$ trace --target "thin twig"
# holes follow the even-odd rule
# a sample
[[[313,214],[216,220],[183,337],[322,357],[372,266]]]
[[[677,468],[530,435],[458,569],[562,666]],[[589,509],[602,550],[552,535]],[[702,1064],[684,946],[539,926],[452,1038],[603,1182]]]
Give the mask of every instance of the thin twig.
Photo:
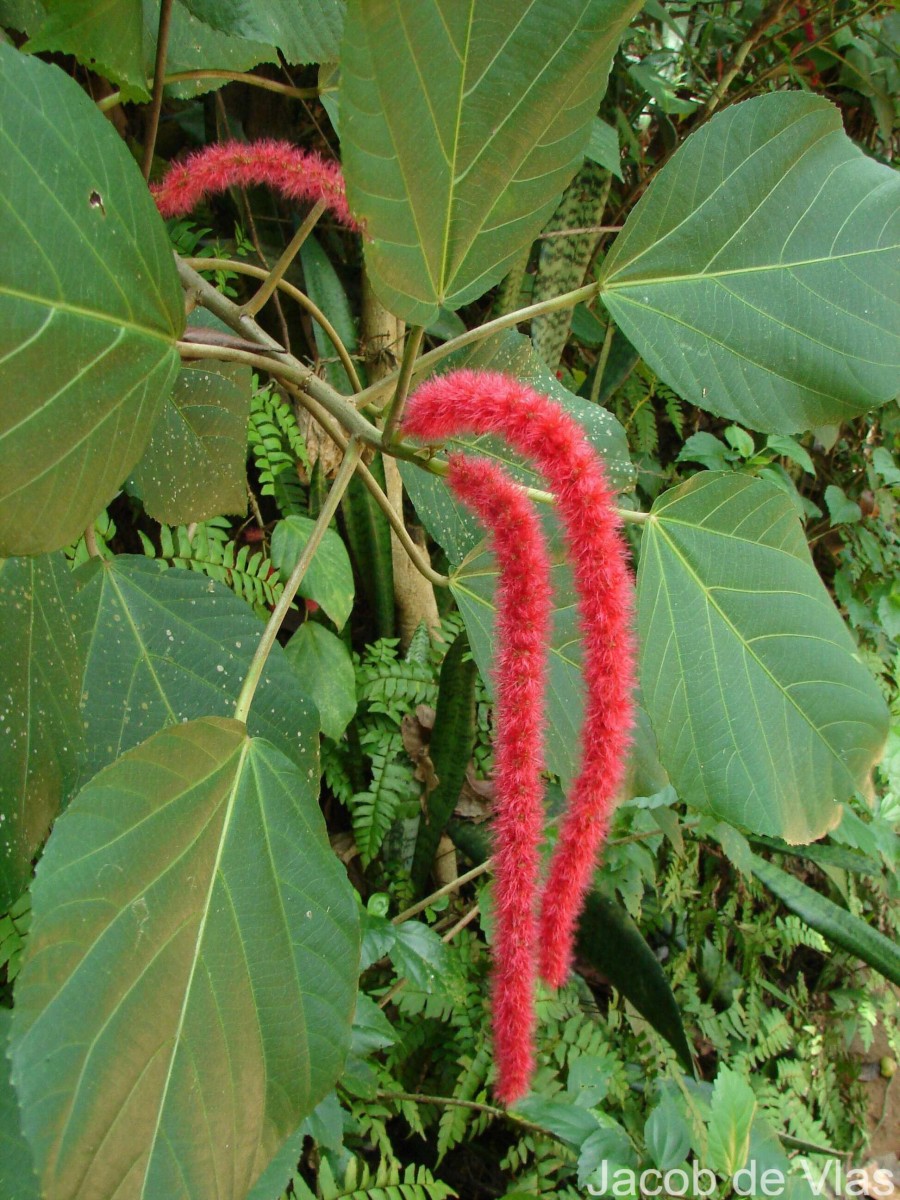
[[[85,530],[84,535],[85,545],[89,555],[92,558],[100,558],[101,556],[98,545],[94,525],[92,522]]]
[[[142,172],[145,180],[149,181],[151,170],[161,110],[165,80],[165,67],[167,56],[172,9],[174,0],[161,0],[160,13],[158,26],[151,109],[145,135],[145,141],[142,164]]]
[[[294,260],[297,254],[327,206],[325,200],[319,200],[310,211],[293,236],[290,242],[274,266],[269,269],[266,279],[254,295],[242,307],[242,313],[255,317],[275,291],[279,283]]]
[[[403,414],[413,373],[414,365],[424,337],[424,326],[413,326],[406,339],[395,390],[386,414],[383,430],[383,444],[388,448],[394,443]]]
[[[222,79],[232,82],[239,82],[298,99],[312,98],[321,94],[319,89],[315,87],[300,88],[291,86],[257,75],[220,69],[177,72],[163,77],[163,87],[183,82],[199,81],[205,79]],[[105,112],[123,102],[121,91],[117,90],[97,102],[97,107],[101,112]],[[148,86],[155,89],[155,78]]]
[[[593,225],[589,226],[549,231],[542,233],[538,236],[538,240],[543,240],[555,238],[568,237],[583,234],[596,234],[618,232],[622,231],[623,225]]]
[[[594,404],[598,403],[603,378],[610,353],[615,330],[615,326],[611,318],[609,318],[604,340],[596,367],[590,391],[590,401]]]
[[[318,322],[333,345],[337,354],[355,392],[362,391],[362,385],[348,350],[328,318],[308,296],[289,281],[279,278],[275,286],[293,299]],[[188,257],[182,260],[194,269],[230,270],[256,278],[267,279],[269,272],[253,265],[235,260]],[[251,314],[247,313],[246,306],[242,309],[238,307],[242,319],[251,319]]]
[[[336,512],[341,499],[353,475],[356,463],[362,451],[362,444],[352,438],[342,463],[305,546],[264,629],[254,654],[235,706],[234,715],[236,720],[245,722],[269,654],[276,639],[279,630],[318,548]]]
[[[480,1102],[453,1097],[446,1097],[417,1093],[379,1091],[375,1092],[378,1099],[393,1101],[431,1104],[440,1107],[453,1107],[464,1108],[511,1122],[518,1128],[538,1133],[546,1137],[555,1137],[550,1130],[516,1115],[508,1110]]]
[[[443,897],[452,893],[486,872],[491,868],[492,859],[488,858],[474,868],[446,884],[430,895],[397,915],[392,922],[395,926],[401,924],[430,906]]]

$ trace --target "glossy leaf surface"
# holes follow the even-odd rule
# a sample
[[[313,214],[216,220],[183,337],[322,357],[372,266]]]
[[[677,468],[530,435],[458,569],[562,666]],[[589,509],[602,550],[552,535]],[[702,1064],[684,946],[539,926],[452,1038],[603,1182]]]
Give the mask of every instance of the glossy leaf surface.
[[[640,4],[622,0],[496,0],[350,0],[342,49],[341,136],[350,205],[367,224],[366,263],[375,289],[385,306],[414,324],[434,322],[442,305],[454,309],[482,294],[503,276],[515,256],[537,235],[581,161],[619,37]]]
[[[150,442],[133,474],[146,512],[157,522],[173,525],[186,524],[223,514],[243,515],[247,508],[246,448],[251,382],[249,368],[232,362],[182,369],[152,432]]]
[[[756,832],[784,837],[787,842],[811,841],[833,828],[842,814],[838,803],[860,786],[879,753],[887,728],[887,710],[814,566],[792,500],[780,489],[745,475],[705,472],[661,496],[643,534],[638,582],[638,617],[643,697],[659,742],[660,758],[682,800]]]
[[[13,1074],[44,1192],[58,1200],[118,1195],[157,1200],[241,1200],[279,1146],[336,1082],[349,1044],[359,950],[356,903],[342,867],[330,849],[316,794],[318,781],[234,721],[208,718],[162,731],[114,763],[82,791],[56,825],[33,887],[34,917],[26,960],[19,978],[13,1028]]]
[[[111,498],[144,449],[179,365],[175,342],[184,322],[183,300],[165,230],[131,153],[80,87],[61,71],[0,44],[0,149],[8,174],[0,209],[0,244],[7,248],[0,271],[0,554],[29,554],[56,549],[75,539]]]
[[[710,411],[736,419],[749,428],[784,433],[843,421],[895,396],[900,348],[900,294],[897,287],[897,250],[900,239],[900,178],[862,153],[843,132],[839,111],[821,97],[806,93],[778,93],[733,106],[691,136],[659,173],[631,215],[604,264],[601,297],[617,323],[653,368],[680,396]]]
[[[82,735],[78,709],[81,680],[81,656],[72,623],[75,583],[62,552],[31,559],[23,558],[0,560],[0,624],[4,648],[0,661],[0,893],[0,913],[24,890],[30,876],[31,862],[60,807],[76,784]]]
[[[76,573],[82,587],[77,600],[77,625],[85,656],[82,708],[86,739],[83,781],[164,726],[184,722],[206,714],[230,716],[264,625],[228,587],[197,573],[176,568],[162,571],[152,561],[136,556],[118,556],[110,562],[91,561]],[[318,716],[277,644],[272,650],[247,722],[251,733],[266,737],[305,771],[316,772]]]

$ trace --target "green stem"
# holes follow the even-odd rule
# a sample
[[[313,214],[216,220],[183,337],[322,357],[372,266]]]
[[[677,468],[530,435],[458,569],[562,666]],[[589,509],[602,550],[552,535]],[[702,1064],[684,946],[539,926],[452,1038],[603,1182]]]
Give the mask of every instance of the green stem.
[[[306,544],[264,629],[236,703],[234,718],[245,723],[266,662],[284,618],[292,603],[307,570],[336,512],[342,497],[353,475],[363,447],[361,442],[352,437],[339,470]]]
[[[255,316],[262,308],[275,291],[308,236],[327,207],[325,200],[319,200],[310,211],[273,267],[269,270],[263,283],[254,295],[243,305],[241,310],[244,315]]]
[[[579,288],[500,316],[473,330],[468,331],[419,357],[415,362],[414,376],[430,370],[435,365],[454,352],[468,345],[482,341],[496,333],[526,321],[540,314],[576,306],[580,302],[590,300],[600,293],[600,284],[593,282]],[[358,408],[381,401],[381,408],[398,384],[399,372],[395,372],[366,389],[353,400]]]
[[[395,391],[387,412],[383,428],[383,445],[388,448],[395,442],[398,428],[403,415],[412,377],[414,364],[424,337],[424,326],[413,326],[406,339]]]
[[[320,89],[315,87],[300,88],[248,73],[235,72],[220,69],[177,72],[163,77],[163,87],[182,82],[188,82],[206,79],[222,79],[232,82],[240,82],[297,99],[313,98],[321,94]],[[122,102],[121,90],[117,90],[96,103],[100,112],[107,112]],[[148,85],[155,88],[155,80]]]
[[[440,1107],[454,1107],[463,1108],[482,1113],[514,1124],[517,1128],[538,1133],[546,1137],[556,1137],[548,1129],[525,1119],[507,1110],[480,1102],[453,1097],[447,1097],[417,1093],[379,1091],[375,1092],[377,1098],[390,1101],[403,1101],[430,1104]]]
[[[446,884],[431,894],[396,916],[392,922],[395,926],[403,923],[433,904],[437,900],[450,894],[491,869],[492,859],[488,858],[467,872]]]

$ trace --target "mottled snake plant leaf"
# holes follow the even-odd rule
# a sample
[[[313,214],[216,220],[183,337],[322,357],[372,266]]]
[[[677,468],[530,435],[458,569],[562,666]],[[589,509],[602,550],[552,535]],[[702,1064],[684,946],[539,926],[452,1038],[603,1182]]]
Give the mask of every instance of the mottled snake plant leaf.
[[[613,318],[655,371],[686,400],[756,430],[785,433],[843,421],[895,396],[900,346],[900,291],[897,278],[900,235],[900,180],[894,172],[864,155],[843,132],[839,111],[821,97],[805,93],[777,93],[734,105],[690,137],[657,176],[630,216],[604,264],[601,295]]]
[[[33,923],[17,990],[12,1036],[13,1077],[44,1194],[58,1200],[95,1200],[116,1195],[156,1200],[242,1200],[284,1140],[335,1084],[349,1046],[359,963],[358,907],[343,867],[331,850],[317,798],[317,781],[235,720],[207,718],[163,730],[104,770],[74,800],[55,827],[33,884]]]
[[[888,710],[813,564],[794,505],[786,493],[763,481],[741,474],[703,472],[657,499],[643,533],[638,580],[641,691],[659,743],[660,759],[680,797],[692,805],[760,834],[779,836],[791,844],[814,840],[838,824],[842,801],[862,785],[879,754],[887,731]]]
[[[366,264],[375,289],[385,306],[411,323],[427,325],[435,320],[442,305],[454,309],[478,297],[503,277],[516,255],[536,237],[582,160],[619,37],[641,4],[635,0],[422,0],[350,0],[342,49],[341,138],[349,201],[367,227]]]
[[[74,540],[112,497],[145,448],[155,420],[179,367],[175,342],[185,321],[183,300],[166,231],[135,162],[124,143],[81,88],[61,71],[0,43],[0,155],[5,183],[0,201],[0,497],[0,555],[33,554],[57,549]]]

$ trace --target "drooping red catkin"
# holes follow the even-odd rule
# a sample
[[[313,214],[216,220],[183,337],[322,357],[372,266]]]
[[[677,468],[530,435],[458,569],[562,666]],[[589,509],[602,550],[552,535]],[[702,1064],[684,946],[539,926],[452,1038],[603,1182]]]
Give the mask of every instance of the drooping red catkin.
[[[452,454],[448,478],[451,488],[489,530],[499,569],[496,634],[498,646],[495,665],[495,738],[494,892],[495,920],[492,1007],[494,1050],[497,1067],[496,1093],[502,1102],[511,1106],[527,1092],[534,1068],[534,991],[537,962],[537,896],[543,816],[543,704],[551,623],[550,559],[540,522],[524,490],[499,466],[484,459]]]
[[[248,143],[232,141],[208,146],[171,167],[163,180],[151,189],[161,215],[167,218],[187,215],[206,195],[219,193],[233,186],[267,185],[289,200],[315,202],[323,199],[338,222],[351,229],[360,229],[347,206],[343,176],[339,166],[324,159],[315,151],[305,151],[284,141],[266,139]]]
[[[500,374],[462,370],[430,380],[411,397],[404,422],[405,433],[425,443],[437,443],[459,433],[496,434],[536,464],[555,493],[558,513],[565,529],[579,601],[586,693],[585,697],[580,770],[562,824],[542,893],[538,935],[541,976],[554,987],[563,984],[571,964],[576,924],[623,777],[630,740],[634,678],[634,652],[631,631],[632,587],[624,542],[603,467],[580,427],[557,403],[516,380]]]

